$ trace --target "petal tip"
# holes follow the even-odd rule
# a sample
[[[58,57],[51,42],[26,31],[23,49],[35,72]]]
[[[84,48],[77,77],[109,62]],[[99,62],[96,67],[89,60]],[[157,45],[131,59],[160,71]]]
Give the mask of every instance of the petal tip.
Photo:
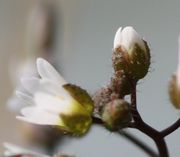
[[[41,63],[45,61],[46,60],[40,57],[38,58],[37,58],[36,62],[37,64]]]
[[[114,49],[116,49],[121,43],[121,37],[122,27],[119,27],[116,32],[114,39]]]

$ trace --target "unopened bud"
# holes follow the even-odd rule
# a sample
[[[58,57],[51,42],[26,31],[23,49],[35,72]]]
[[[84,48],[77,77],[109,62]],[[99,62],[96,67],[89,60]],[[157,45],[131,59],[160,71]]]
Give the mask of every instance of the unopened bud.
[[[170,99],[175,108],[180,109],[180,86],[178,84],[177,75],[173,75],[171,81],[170,79],[169,88],[169,93]]]
[[[120,128],[126,127],[129,122],[131,121],[132,117],[130,112],[129,103],[125,101],[122,99],[118,99],[114,100],[105,105],[102,112],[102,119],[104,122],[106,126],[109,130],[114,131]]]
[[[170,99],[175,108],[180,109],[180,37],[179,35],[178,44],[179,48],[178,57],[178,61],[177,72],[173,75],[171,81],[170,79],[169,88],[169,93]]]
[[[124,29],[120,28],[118,30],[115,36],[114,41],[113,57],[112,57],[114,69],[115,69],[115,72],[120,71],[121,71],[129,76],[133,79],[137,81],[139,79],[143,78],[147,73],[149,68],[150,62],[150,51],[148,46],[146,42],[140,36],[132,27],[125,27]]]

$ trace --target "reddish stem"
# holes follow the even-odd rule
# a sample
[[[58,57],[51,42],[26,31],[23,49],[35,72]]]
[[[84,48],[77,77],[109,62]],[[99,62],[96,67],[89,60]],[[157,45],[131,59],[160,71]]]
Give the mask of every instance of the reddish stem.
[[[134,127],[142,132],[153,139],[156,144],[157,147],[159,152],[159,156],[162,157],[169,157],[169,156],[166,144],[164,139],[165,138],[161,136],[161,132],[158,131],[153,128],[144,122],[141,117],[137,109],[136,96],[136,85],[135,83],[133,89],[132,87],[131,101],[132,109],[132,113],[134,121]]]
[[[153,150],[142,141],[141,141],[136,137],[129,133],[123,130],[119,130],[121,131],[118,131],[118,133],[133,143],[140,148],[145,152],[151,157],[158,157],[158,156],[154,150]],[[92,117],[93,121],[94,124],[103,125],[104,125],[104,123],[100,118],[96,117]]]
[[[180,127],[180,118],[170,126],[162,131],[161,130],[161,135],[162,137],[166,137],[167,136]]]

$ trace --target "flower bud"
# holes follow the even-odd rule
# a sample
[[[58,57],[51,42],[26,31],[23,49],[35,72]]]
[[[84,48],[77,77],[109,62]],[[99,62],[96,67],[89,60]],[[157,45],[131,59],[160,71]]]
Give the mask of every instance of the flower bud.
[[[114,44],[113,55],[112,59],[115,72],[120,71],[124,72],[126,74],[131,78],[137,81],[139,79],[143,78],[147,73],[149,68],[150,62],[150,52],[149,48],[147,44],[132,27],[125,27],[124,29],[120,28],[118,30],[116,33],[114,40]]]
[[[177,72],[173,75],[171,81],[170,79],[169,88],[169,93],[170,99],[175,108],[180,109],[180,36],[179,38],[179,42],[178,40],[179,44],[178,42],[179,46],[179,51],[178,58],[179,56],[178,60],[179,58],[178,63]]]
[[[180,109],[180,86],[178,84],[177,78],[178,80],[177,75],[173,75],[171,81],[170,79],[169,88],[169,93],[170,99],[175,108]]]
[[[129,107],[130,106],[128,102],[127,102],[122,99],[115,99],[104,106],[102,113],[102,119],[105,123],[106,126],[109,130],[114,131],[120,128],[126,127],[129,122],[130,122],[132,118]]]

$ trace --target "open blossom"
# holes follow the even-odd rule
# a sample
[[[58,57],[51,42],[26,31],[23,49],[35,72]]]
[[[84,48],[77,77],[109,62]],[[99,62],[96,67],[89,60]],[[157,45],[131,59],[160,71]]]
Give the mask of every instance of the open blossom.
[[[119,71],[123,71],[124,74],[128,75],[133,79],[136,81],[144,77],[147,73],[149,68],[150,62],[150,57],[149,48],[147,44],[137,32],[130,26],[123,28],[121,26],[116,32],[114,40],[113,57],[112,57],[114,69],[115,69],[115,72]]]
[[[16,93],[19,98],[26,103],[30,105],[29,107],[26,107],[21,110],[21,114],[24,115],[16,117],[21,120],[35,124],[57,126],[61,129],[70,133],[78,135],[83,134],[88,130],[90,126],[92,121],[91,116],[93,109],[93,102],[89,100],[90,98],[88,94],[83,90],[79,87],[74,86],[67,83],[64,79],[45,59],[39,58],[37,61],[37,70],[41,78],[30,77],[22,78],[22,84],[26,91],[27,92],[23,92],[17,91]],[[76,93],[80,94],[78,98]],[[76,92],[75,94],[72,92]]]

